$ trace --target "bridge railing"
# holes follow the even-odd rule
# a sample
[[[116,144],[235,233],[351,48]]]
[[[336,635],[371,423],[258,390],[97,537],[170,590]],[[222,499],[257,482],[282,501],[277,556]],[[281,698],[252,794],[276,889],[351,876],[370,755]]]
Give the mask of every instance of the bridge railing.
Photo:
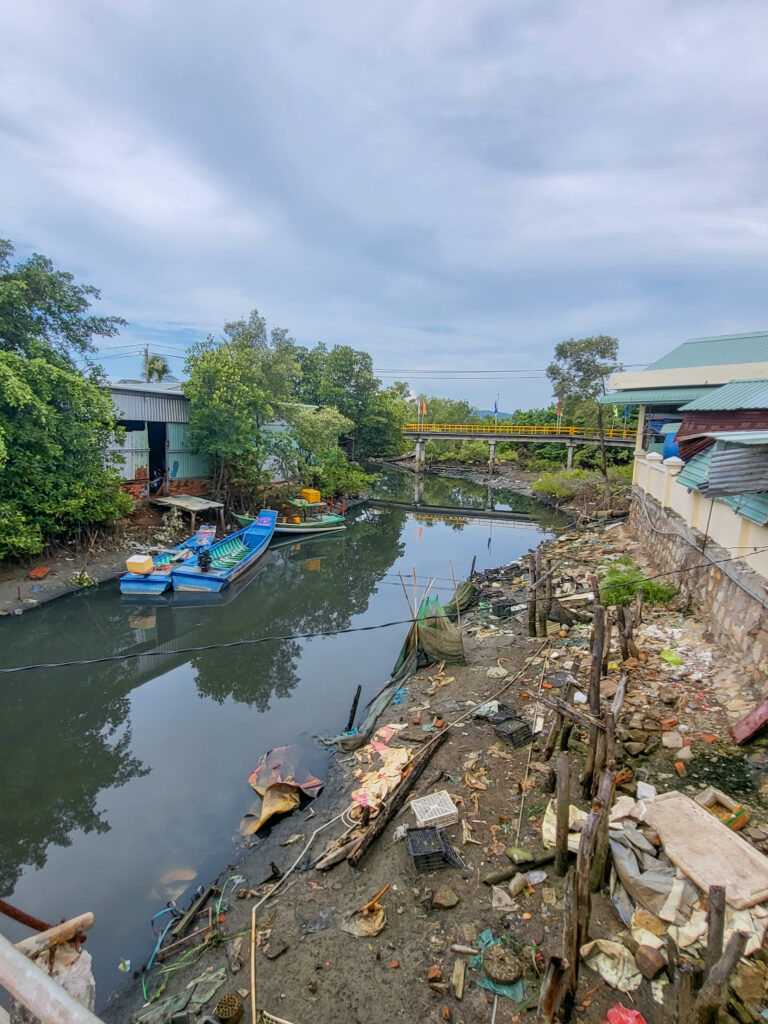
[[[483,424],[467,424],[411,423],[403,426],[403,432],[422,434],[437,433],[462,434],[493,434],[498,435],[569,437],[591,438],[598,439],[600,435],[598,430],[572,426],[543,425]],[[635,439],[637,431],[633,429],[612,427],[603,429],[603,433],[606,438]]]

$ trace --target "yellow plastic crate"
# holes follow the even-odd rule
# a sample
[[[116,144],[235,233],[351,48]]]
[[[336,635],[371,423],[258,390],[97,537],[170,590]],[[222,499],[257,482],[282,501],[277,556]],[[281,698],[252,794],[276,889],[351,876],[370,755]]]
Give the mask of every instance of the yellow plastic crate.
[[[318,503],[322,500],[320,491],[312,488],[306,488],[301,490],[301,496],[306,502],[313,503]]]

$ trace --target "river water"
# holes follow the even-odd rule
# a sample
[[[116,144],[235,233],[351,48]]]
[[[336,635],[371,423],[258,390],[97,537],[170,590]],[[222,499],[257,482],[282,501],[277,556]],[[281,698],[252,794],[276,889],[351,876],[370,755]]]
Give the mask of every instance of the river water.
[[[449,557],[459,578],[466,578],[475,555],[478,569],[503,564],[536,545],[563,521],[549,509],[526,496],[496,491],[496,508],[511,507],[527,518],[518,522],[464,521],[389,508],[357,510],[344,533],[275,547],[259,570],[215,599],[196,594],[156,598],[156,604],[123,602],[116,582],[57,600],[21,616],[0,619],[0,667],[132,655],[117,661],[0,675],[0,896],[50,923],[91,909],[97,920],[88,942],[97,982],[97,1009],[126,979],[116,968],[123,956],[138,966],[152,949],[150,918],[185,887],[180,903],[239,854],[232,837],[254,796],[246,781],[260,754],[273,746],[299,742],[310,750],[311,767],[323,773],[326,756],[311,738],[343,730],[356,684],[363,684],[362,707],[388,677],[406,632],[406,625],[302,640],[291,639],[187,653],[182,649],[263,637],[356,628],[408,617],[398,571],[411,578],[415,566],[420,592],[430,577],[438,577],[432,592],[451,597]],[[426,504],[485,507],[486,488],[464,481],[427,476],[420,499]],[[413,499],[413,478],[387,471],[378,485],[383,496],[403,500]],[[0,930],[14,941],[29,933],[4,918]]]

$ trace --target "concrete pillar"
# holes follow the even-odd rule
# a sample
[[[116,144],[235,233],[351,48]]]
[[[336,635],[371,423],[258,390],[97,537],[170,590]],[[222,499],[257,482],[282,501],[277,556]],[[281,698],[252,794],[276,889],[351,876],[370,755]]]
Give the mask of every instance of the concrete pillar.
[[[415,446],[415,460],[416,468],[423,467],[425,464],[425,440],[422,436],[416,439]]]
[[[497,443],[494,439],[489,442],[489,470],[491,474],[493,473],[496,459],[496,447]]]
[[[567,442],[566,446],[567,450],[567,469],[572,469],[573,463],[574,446],[573,442]]]
[[[493,487],[489,484],[487,487],[486,510],[493,511],[495,507],[495,492]]]
[[[414,481],[415,504],[422,504],[424,499],[424,477],[419,473],[416,474]]]

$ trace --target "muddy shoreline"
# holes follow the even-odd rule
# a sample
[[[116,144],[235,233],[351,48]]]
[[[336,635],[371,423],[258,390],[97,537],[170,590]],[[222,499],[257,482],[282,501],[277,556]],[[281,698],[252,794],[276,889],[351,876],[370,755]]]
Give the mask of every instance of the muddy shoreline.
[[[535,1006],[541,971],[549,956],[561,953],[564,882],[547,867],[541,880],[496,910],[493,891],[481,881],[488,871],[510,865],[504,848],[517,845],[535,856],[543,853],[541,824],[550,796],[550,766],[541,760],[549,721],[529,746],[512,747],[500,740],[487,720],[469,716],[469,709],[503,691],[503,695],[534,728],[537,718],[536,697],[548,672],[570,666],[573,657],[588,652],[589,625],[572,627],[564,636],[551,631],[549,640],[528,638],[523,615],[501,620],[490,614],[490,598],[512,599],[526,583],[517,565],[485,573],[481,603],[462,617],[467,665],[423,668],[405,682],[405,700],[384,710],[378,724],[404,726],[396,740],[417,753],[426,735],[422,726],[439,720],[450,733],[433,757],[412,795],[446,790],[458,806],[460,821],[445,830],[465,865],[420,874],[394,833],[397,826],[415,823],[407,803],[355,869],[345,861],[325,873],[310,868],[329,836],[342,829],[338,821],[318,839],[279,895],[256,912],[258,946],[255,951],[257,1007],[291,1022],[388,1024],[394,1019],[469,1023],[489,1020],[493,998],[457,947],[474,947],[487,928],[521,959],[524,1000],[498,999],[496,1024],[524,1020]],[[760,851],[768,852],[768,747],[763,740],[744,750],[733,747],[727,729],[761,695],[745,691],[736,665],[709,637],[705,625],[673,602],[668,608],[648,608],[638,640],[645,659],[631,667],[630,693],[618,733],[617,758],[630,770],[621,792],[632,795],[639,780],[692,795],[705,784],[728,789],[750,806],[751,822],[743,837]],[[331,821],[347,803],[365,765],[352,755],[339,754],[331,761],[327,786],[312,806],[280,819],[261,845],[235,858],[215,882],[220,887],[234,873],[243,875],[242,888],[264,894],[272,860],[286,872],[315,829]],[[223,992],[241,990],[250,1020],[249,939],[253,897],[226,899],[230,905],[198,960],[169,975],[165,998],[207,971],[223,971],[225,981],[203,1009],[209,1013]],[[625,555],[650,570],[627,525],[570,530],[544,546],[548,556],[565,560],[573,577]],[[610,1005],[629,1000],[582,964],[576,1018],[585,1021],[601,1021]],[[339,928],[344,918],[386,887],[384,930],[368,938],[355,938]],[[147,1013],[138,979],[109,1001],[104,1020],[124,1024]],[[661,988],[661,1002],[645,982],[629,1001],[652,1024],[670,1019],[671,986]],[[605,889],[594,896],[591,937],[615,939],[623,927]],[[662,742],[663,731],[678,727],[690,741],[685,773],[675,766],[678,750]],[[574,730],[570,752],[577,768],[586,737]],[[681,668],[659,657],[670,645],[681,652]],[[458,969],[466,979],[460,999],[453,981]],[[606,683],[617,683],[619,666],[612,661]],[[631,728],[640,715],[644,728]]]

